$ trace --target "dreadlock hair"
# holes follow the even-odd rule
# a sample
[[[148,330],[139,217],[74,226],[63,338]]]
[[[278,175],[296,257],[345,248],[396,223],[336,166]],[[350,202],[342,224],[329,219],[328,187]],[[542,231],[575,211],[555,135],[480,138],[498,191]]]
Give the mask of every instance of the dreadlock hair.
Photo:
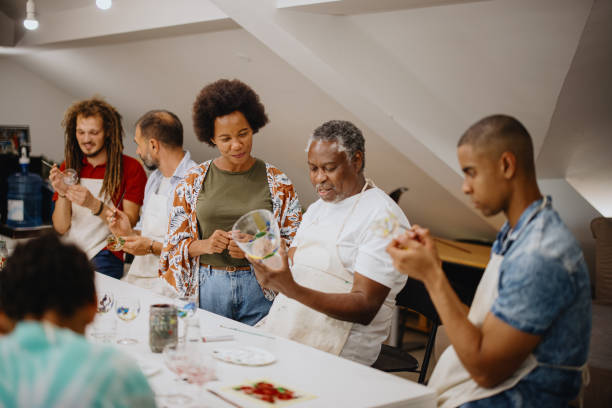
[[[106,169],[100,193],[105,200],[109,198],[114,201],[115,196],[118,196],[123,172],[123,162],[122,157],[124,132],[121,121],[121,116],[114,107],[95,95],[93,98],[77,102],[68,108],[61,123],[65,130],[65,160],[66,168],[74,168],[79,174],[82,168],[83,153],[78,144],[76,137],[77,118],[80,116],[86,118],[93,117],[99,115],[102,120],[104,132],[104,144],[107,154]]]

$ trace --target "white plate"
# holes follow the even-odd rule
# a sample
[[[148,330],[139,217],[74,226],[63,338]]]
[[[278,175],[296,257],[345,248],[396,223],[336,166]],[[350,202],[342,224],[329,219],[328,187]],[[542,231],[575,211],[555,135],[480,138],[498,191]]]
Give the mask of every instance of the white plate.
[[[138,365],[143,373],[146,377],[150,377],[156,374],[161,371],[162,367],[159,363],[142,360],[138,360]]]
[[[236,348],[222,348],[214,349],[212,352],[213,357],[226,362],[240,365],[253,366],[261,366],[270,364],[276,361],[276,359],[274,355],[267,351],[256,347],[238,347]]]

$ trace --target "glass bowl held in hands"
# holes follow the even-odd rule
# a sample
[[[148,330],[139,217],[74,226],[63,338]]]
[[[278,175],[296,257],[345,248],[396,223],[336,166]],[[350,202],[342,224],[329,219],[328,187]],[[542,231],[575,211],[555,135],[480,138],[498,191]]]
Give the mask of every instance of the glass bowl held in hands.
[[[114,235],[109,235],[106,239],[107,247],[109,250],[114,251],[120,251],[123,247],[126,241],[122,237]]]
[[[385,217],[378,219],[371,224],[370,230],[376,235],[382,238],[386,238],[388,237],[392,239],[395,238],[404,232],[410,229],[408,226],[402,224],[396,215],[389,211],[388,211]]]
[[[282,264],[282,260],[278,254],[278,250],[280,247],[281,241],[279,228],[273,215],[269,210],[262,209],[258,209],[249,212],[240,217],[235,223],[232,230],[232,238],[241,250],[250,257],[257,260],[261,260],[268,266],[274,269],[280,268]]]
[[[62,180],[64,184],[68,186],[75,185],[78,183],[79,179],[78,173],[74,169],[68,168],[69,169],[65,169],[62,173],[63,175]]]

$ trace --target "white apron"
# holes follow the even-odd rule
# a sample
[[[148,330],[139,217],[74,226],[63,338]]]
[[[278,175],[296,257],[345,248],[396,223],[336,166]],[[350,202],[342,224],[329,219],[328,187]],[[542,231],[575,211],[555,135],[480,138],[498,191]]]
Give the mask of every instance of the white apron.
[[[111,234],[109,228],[100,216],[94,216],[88,208],[72,203],[71,207],[72,209],[71,223],[70,228],[64,236],[65,240],[76,245],[84,251],[90,260],[107,245],[106,240],[107,236]],[[90,191],[93,196],[102,201],[104,201],[100,195],[103,181],[102,179],[81,178],[79,183]],[[106,205],[110,202],[105,201]]]
[[[428,386],[436,389],[438,396],[437,403],[439,407],[446,408],[456,407],[468,402],[487,398],[501,393],[513,387],[539,365],[556,368],[581,371],[587,366],[578,367],[560,366],[538,363],[534,355],[530,354],[516,371],[507,379],[493,388],[484,388],[478,385],[472,378],[461,362],[452,345],[444,351],[435,367],[429,382]],[[503,255],[493,254],[488,264],[476,291],[468,316],[471,323],[480,328],[498,295],[499,270],[503,259]],[[548,199],[544,199],[540,207],[523,226],[516,235],[518,236],[535,215],[544,208]]]
[[[351,291],[353,283],[353,275],[345,269],[338,254],[337,243],[346,222],[349,218],[360,199],[360,196],[347,215],[343,223],[331,226],[321,220],[317,220],[308,226],[300,226],[300,245],[295,252],[291,269],[294,280],[301,285],[324,293],[347,293]],[[336,355],[340,354],[349,336],[353,323],[334,319],[280,293],[276,297],[267,316],[259,322],[256,326],[276,335],[287,338]],[[367,180],[362,192],[371,184]]]
[[[169,218],[167,210],[167,196],[154,193],[152,193],[149,198],[144,212],[142,214],[142,226],[141,235],[153,239],[154,241],[163,242],[167,230]],[[147,289],[152,289],[157,291],[161,290],[160,286],[162,286],[158,273],[159,267],[159,256],[152,254],[147,254],[140,256],[135,256],[128,273],[123,279],[125,281]]]

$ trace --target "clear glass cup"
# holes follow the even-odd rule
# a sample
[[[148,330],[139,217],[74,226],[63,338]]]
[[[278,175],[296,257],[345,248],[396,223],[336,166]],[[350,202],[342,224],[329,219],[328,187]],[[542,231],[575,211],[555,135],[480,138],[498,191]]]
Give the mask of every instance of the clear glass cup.
[[[63,170],[63,176],[62,180],[64,184],[68,186],[77,184],[79,180],[78,174],[76,170],[70,168]]]
[[[204,384],[217,379],[216,372],[216,362],[210,353],[196,344],[190,343],[185,345],[189,358],[182,370],[188,381],[190,383],[196,386],[198,391],[200,401],[206,398],[204,394],[205,390]]]
[[[187,334],[190,329],[195,330],[195,314],[198,307],[198,293],[191,295],[183,296],[176,299],[175,304],[177,311],[177,315],[179,318],[179,334],[178,338],[181,343],[187,339]],[[198,326],[198,332],[199,330],[199,324]]]
[[[192,401],[191,397],[181,390],[184,384],[182,375],[190,357],[187,349],[184,344],[173,343],[165,346],[162,352],[163,360],[168,369],[176,375],[174,379],[174,386],[173,388],[175,392],[162,396],[165,401],[171,405],[183,405]]]
[[[103,314],[98,314],[92,325],[91,332],[91,337],[94,341],[102,343],[113,343],[115,339],[117,331],[117,322],[115,318],[111,315]]]
[[[385,217],[375,220],[370,227],[370,230],[376,235],[382,238],[395,238],[410,228],[402,224],[399,220],[396,215],[389,211],[388,211]]]
[[[113,293],[109,290],[96,290],[97,302],[97,312],[103,314],[107,313],[113,309],[114,302],[114,298]]]
[[[139,299],[130,297],[118,297],[115,301],[115,309],[117,317],[126,323],[126,324],[134,320],[138,315],[140,311],[140,303]],[[126,336],[117,340],[117,343],[125,345],[138,343],[137,339],[130,337]]]

